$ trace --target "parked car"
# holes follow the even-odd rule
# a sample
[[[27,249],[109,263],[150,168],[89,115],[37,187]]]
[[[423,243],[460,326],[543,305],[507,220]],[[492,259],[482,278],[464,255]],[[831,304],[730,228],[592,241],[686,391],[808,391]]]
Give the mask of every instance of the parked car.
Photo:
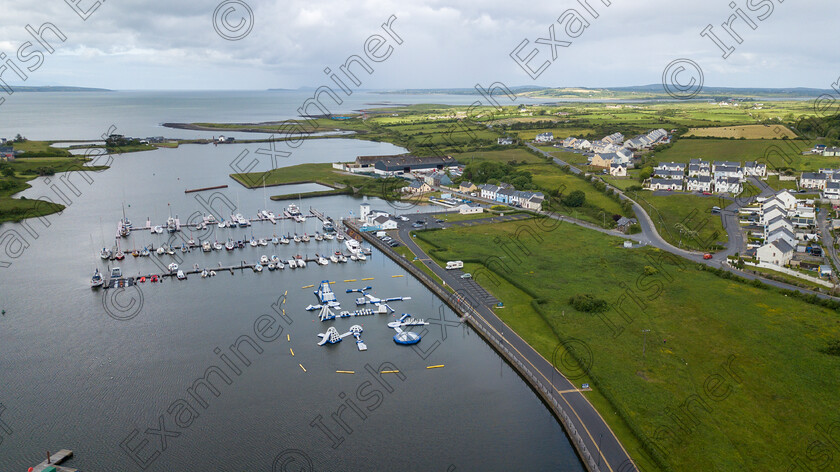
[[[705,260],[709,260],[712,259],[712,255],[708,253],[707,253],[703,255],[703,259]]]
[[[712,195],[711,192],[702,192],[702,193],[704,196],[708,196]]]
[[[443,223],[446,221],[442,219],[436,219],[435,222],[438,223]]]
[[[473,276],[469,273],[465,273],[461,275],[460,278],[465,279],[471,279],[472,277]]]

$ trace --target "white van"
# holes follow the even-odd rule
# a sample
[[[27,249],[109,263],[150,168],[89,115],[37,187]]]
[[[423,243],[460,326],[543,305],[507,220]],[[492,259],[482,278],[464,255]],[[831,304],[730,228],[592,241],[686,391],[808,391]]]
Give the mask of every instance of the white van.
[[[464,267],[464,265],[462,261],[448,261],[446,265],[446,269],[448,270],[455,269],[460,269]]]

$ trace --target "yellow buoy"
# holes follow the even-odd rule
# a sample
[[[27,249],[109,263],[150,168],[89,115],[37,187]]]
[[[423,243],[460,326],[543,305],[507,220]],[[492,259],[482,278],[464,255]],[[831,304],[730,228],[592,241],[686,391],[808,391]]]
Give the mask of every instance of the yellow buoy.
[[[294,357],[295,354],[294,353],[293,349],[291,348],[290,347],[290,352],[293,357]]]
[[[429,366],[425,367],[428,369],[441,368],[445,366],[443,365],[434,365],[433,366]]]
[[[336,373],[349,374],[355,374],[355,371],[351,371],[337,370]]]
[[[387,371],[382,371],[379,373],[398,373],[401,371],[397,370],[391,370]]]
[[[307,372],[306,369],[302,366],[303,365],[299,363],[300,368],[305,372]]]
[[[405,276],[402,275],[393,275],[392,278],[403,277]]]
[[[344,280],[344,282],[354,282],[358,280],[355,279],[346,279],[348,280]]]
[[[310,288],[314,287],[314,283],[313,285],[307,285],[300,288],[304,289]]]
[[[371,277],[367,278],[362,278],[361,280],[363,281],[374,280],[374,277]]]

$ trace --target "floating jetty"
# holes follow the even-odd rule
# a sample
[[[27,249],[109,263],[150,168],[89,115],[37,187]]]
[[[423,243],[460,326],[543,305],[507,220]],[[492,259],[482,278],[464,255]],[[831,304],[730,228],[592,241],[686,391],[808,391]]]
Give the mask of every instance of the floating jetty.
[[[59,465],[73,456],[73,452],[67,449],[63,449],[54,454],[50,455],[49,451],[47,451],[47,460],[29,469],[32,472],[45,472],[49,471],[62,472],[78,472],[78,470],[73,468],[63,467]]]
[[[187,189],[185,190],[185,194],[187,193],[191,193],[219,189],[228,188],[228,184],[223,184],[225,185],[221,185],[208,187],[193,189]]]

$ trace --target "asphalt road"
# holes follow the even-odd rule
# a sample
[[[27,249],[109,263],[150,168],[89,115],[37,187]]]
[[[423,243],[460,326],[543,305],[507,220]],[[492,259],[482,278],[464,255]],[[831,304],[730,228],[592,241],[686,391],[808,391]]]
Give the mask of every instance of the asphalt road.
[[[462,279],[460,270],[445,270],[432,261],[429,257],[413,240],[410,235],[414,219],[409,222],[400,222],[398,226],[398,239],[407,247],[433,272],[455,291],[463,295],[473,320],[483,326],[505,345],[513,355],[519,359],[534,372],[539,382],[546,386],[551,396],[569,416],[589,452],[600,466],[600,470],[615,472],[629,472],[637,470],[630,456],[618,440],[606,422],[585,397],[585,392],[580,391],[578,386],[561,374],[552,364],[536,351],[490,309],[488,300],[495,304],[493,297],[486,298],[487,292],[471,279]],[[559,345],[558,356],[565,354],[565,347]],[[481,220],[466,221],[476,223]]]

